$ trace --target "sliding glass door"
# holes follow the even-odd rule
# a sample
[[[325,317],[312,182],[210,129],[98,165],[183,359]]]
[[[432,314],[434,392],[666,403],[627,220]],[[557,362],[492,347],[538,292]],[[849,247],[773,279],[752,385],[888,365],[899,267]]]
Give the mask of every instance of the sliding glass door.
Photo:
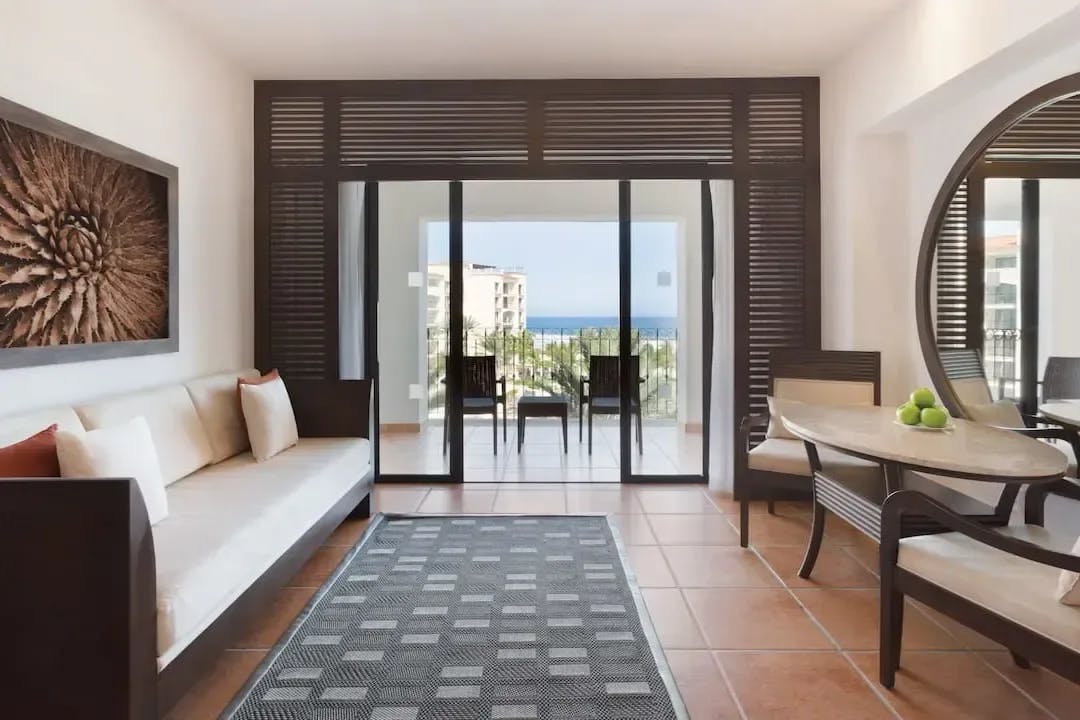
[[[462,240],[463,409],[464,479],[468,482],[619,482],[620,435],[618,382],[619,240],[618,182],[612,181],[476,181],[463,183]]]
[[[692,479],[703,475],[703,443],[707,401],[705,351],[706,306],[703,302],[703,268],[708,269],[704,254],[702,206],[702,182],[690,180],[655,180],[630,182],[629,275],[630,316],[629,371],[631,383],[630,407],[634,438],[630,461],[631,474],[641,479]]]
[[[542,181],[394,182],[369,183],[369,232],[378,236],[368,260],[377,266],[377,354],[380,475],[385,479],[466,482],[616,482],[630,480],[701,480],[706,473],[711,358],[713,213],[708,185],[696,180],[594,181]]]
[[[449,265],[450,189],[447,182],[383,182],[378,184],[377,233],[378,300],[377,315],[379,448],[381,477],[446,481],[451,479],[451,461],[458,448],[450,442],[447,407],[448,390],[447,373],[452,289],[455,279]]]

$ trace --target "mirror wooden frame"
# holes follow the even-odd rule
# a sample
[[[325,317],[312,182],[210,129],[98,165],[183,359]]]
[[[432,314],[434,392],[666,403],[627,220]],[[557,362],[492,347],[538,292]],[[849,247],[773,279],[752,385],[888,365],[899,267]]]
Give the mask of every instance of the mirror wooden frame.
[[[931,298],[934,278],[933,272],[939,236],[951,198],[985,152],[999,136],[1019,121],[1034,112],[1065,97],[1080,93],[1080,72],[1048,83],[1021,97],[992,119],[965,148],[951,168],[935,198],[922,234],[917,263],[915,293],[917,329],[923,358],[940,399],[954,416],[968,417],[946,374],[937,345]]]

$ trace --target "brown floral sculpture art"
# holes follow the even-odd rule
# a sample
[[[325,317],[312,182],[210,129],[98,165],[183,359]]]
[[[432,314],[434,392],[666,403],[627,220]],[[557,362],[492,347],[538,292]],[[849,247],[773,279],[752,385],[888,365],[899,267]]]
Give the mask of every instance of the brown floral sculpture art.
[[[169,249],[166,180],[154,174],[59,139],[6,121],[0,121],[0,347],[31,347],[157,339],[168,335],[168,273]]]

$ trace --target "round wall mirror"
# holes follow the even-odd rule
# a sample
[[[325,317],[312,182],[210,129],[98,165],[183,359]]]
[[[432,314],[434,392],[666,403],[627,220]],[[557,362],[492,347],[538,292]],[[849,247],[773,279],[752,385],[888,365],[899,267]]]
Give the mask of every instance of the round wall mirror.
[[[1048,84],[1023,97],[992,120],[958,158],[937,195],[922,237],[917,273],[917,313],[921,350],[939,395],[953,414],[986,423],[1014,427],[1049,403],[1080,401],[1080,77],[1079,73]]]

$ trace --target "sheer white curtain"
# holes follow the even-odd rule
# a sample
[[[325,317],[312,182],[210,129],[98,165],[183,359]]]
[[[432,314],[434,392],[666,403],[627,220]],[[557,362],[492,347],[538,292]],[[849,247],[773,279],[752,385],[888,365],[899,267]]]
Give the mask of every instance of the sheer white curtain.
[[[709,183],[712,202],[714,250],[713,315],[712,382],[710,405],[710,433],[709,490],[731,493],[734,479],[734,439],[735,423],[733,403],[733,221],[733,182],[728,180],[714,180]]]
[[[339,246],[338,251],[339,273],[339,370],[341,379],[358,379],[364,377],[363,271],[364,255],[364,227],[363,216],[364,182],[349,182],[339,184]]]

